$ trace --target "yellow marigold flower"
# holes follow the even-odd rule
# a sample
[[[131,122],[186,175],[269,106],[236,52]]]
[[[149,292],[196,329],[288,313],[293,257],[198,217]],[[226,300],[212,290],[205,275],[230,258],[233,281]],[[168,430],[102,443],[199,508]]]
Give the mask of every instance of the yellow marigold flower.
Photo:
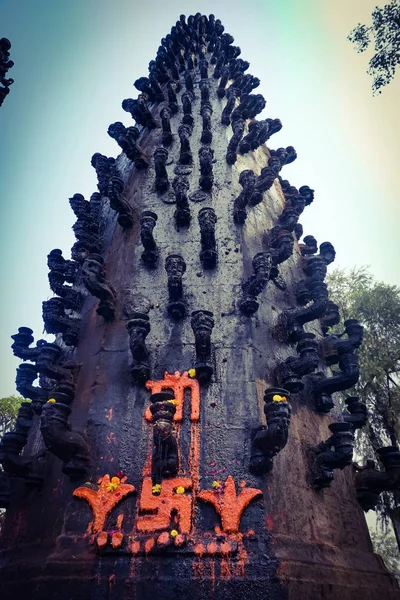
[[[114,492],[119,486],[121,482],[120,478],[118,477],[113,477],[112,476],[111,481],[106,488],[108,492]]]
[[[152,486],[152,493],[156,495],[159,495],[161,491],[161,484],[154,484],[156,485]]]
[[[277,394],[275,394],[272,399],[275,402],[286,402],[287,400],[288,399],[284,396],[281,396]]]
[[[176,493],[179,494],[184,494],[185,492],[185,488],[182,486],[180,486],[176,488]]]
[[[52,398],[47,401],[49,403],[56,403],[56,399]]]
[[[174,529],[174,531],[173,529],[170,533],[171,537],[175,538],[178,534],[178,531]]]
[[[215,480],[212,484],[212,488],[217,490],[220,489],[221,485],[220,482],[219,482]]]
[[[177,402],[179,401],[175,399],[171,399],[166,402],[168,402],[176,406],[177,406],[179,402]]]
[[[188,374],[189,378],[195,378],[196,376],[196,369],[192,368],[188,370]]]

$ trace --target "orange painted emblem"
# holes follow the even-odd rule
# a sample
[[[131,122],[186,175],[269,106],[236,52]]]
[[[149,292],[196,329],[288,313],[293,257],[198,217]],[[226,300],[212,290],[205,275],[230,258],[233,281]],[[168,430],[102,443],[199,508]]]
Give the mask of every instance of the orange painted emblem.
[[[184,393],[186,389],[191,389],[191,421],[199,421],[200,415],[200,389],[197,379],[190,378],[186,370],[182,375],[177,370],[174,374],[164,373],[164,379],[157,381],[148,380],[145,385],[147,389],[151,390],[152,395],[167,389],[173,390],[176,401],[176,412],[174,416],[174,421],[181,422],[183,417],[183,411]],[[148,421],[152,421],[152,417],[149,406],[145,413],[145,417]]]

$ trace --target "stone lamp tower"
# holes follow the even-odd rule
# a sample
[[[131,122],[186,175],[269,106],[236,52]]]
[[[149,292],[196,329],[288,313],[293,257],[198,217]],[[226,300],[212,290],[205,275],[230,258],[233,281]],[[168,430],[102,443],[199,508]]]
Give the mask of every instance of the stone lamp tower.
[[[266,100],[255,91],[259,83],[218,18],[182,15],[162,42],[146,76],[134,81],[139,96],[123,100],[127,124],[112,123],[107,131],[121,150],[116,160],[96,153],[91,159],[98,178],[98,190],[87,200],[77,192],[71,199],[76,240],[68,259],[56,248],[48,254],[49,281],[54,297],[42,304],[46,331],[55,335],[54,343],[34,341],[31,329],[22,326],[13,337],[13,352],[23,361],[17,370],[17,390],[25,397],[14,430],[4,435],[0,448],[0,503],[8,509],[1,533],[0,570],[2,600],[29,599],[162,600],[193,599],[400,600],[400,590],[372,549],[363,512],[385,488],[399,486],[399,449],[386,449],[384,470],[368,465],[366,478],[352,472],[354,430],[366,424],[365,406],[352,396],[344,413],[334,410],[334,393],[351,388],[358,379],[357,349],[362,342],[362,327],[352,319],[341,337],[330,334],[330,327],[338,322],[337,308],[329,299],[324,277],[336,253],[329,241],[318,245],[313,235],[302,238],[301,213],[314,201],[314,191],[306,185],[296,187],[284,178],[285,165],[297,159],[294,147],[278,148],[280,119],[259,117]]]

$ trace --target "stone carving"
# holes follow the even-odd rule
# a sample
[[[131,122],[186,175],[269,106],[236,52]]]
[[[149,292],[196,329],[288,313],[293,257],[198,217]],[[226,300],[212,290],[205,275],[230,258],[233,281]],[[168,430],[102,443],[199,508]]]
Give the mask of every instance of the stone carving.
[[[152,87],[149,79],[145,77],[141,77],[135,81],[133,85],[137,90],[146,94],[147,94],[148,98],[150,102],[154,102],[156,100],[156,96],[155,92]]]
[[[205,207],[200,210],[198,214],[198,219],[200,227],[201,237],[201,245],[202,249],[200,253],[200,259],[205,270],[206,269],[212,269],[217,265],[218,255],[216,248],[215,229],[215,224],[217,220],[217,217],[213,208]]]
[[[266,418],[267,426],[260,426],[252,432],[252,439],[250,465],[250,470],[257,475],[261,475],[272,470],[273,464],[273,457],[281,451],[287,443],[291,412],[291,406],[288,401],[290,398],[290,394],[287,390],[280,388],[268,388],[264,394],[264,411]]]
[[[73,226],[74,235],[78,241],[73,247],[71,251],[71,257],[79,263],[83,262],[84,257],[91,251],[99,251],[101,247],[101,241],[98,234],[99,230],[98,224],[91,213],[91,204],[80,194],[75,194],[69,201],[70,205],[77,218],[77,220]],[[102,188],[109,181],[111,169],[109,169],[104,179],[100,179]],[[100,164],[102,159],[98,159]],[[107,162],[107,168],[110,166]],[[107,190],[103,193],[107,194]]]
[[[118,176],[117,169],[115,163],[115,159],[111,157],[109,158],[99,153],[95,153],[92,157],[91,162],[92,165],[96,171],[97,176],[98,180],[98,187],[99,191],[103,196],[107,196],[108,190],[108,182],[111,177]]]
[[[234,118],[232,114],[232,124],[233,136],[229,142],[227,151],[226,158],[227,163],[231,165],[236,162],[237,155],[237,151],[238,147],[243,135],[244,129],[244,121],[241,115],[239,113],[238,118]]]
[[[176,91],[176,84],[171,82],[168,85],[168,98],[169,102],[168,106],[171,113],[173,115],[177,113],[179,109],[178,108],[177,98]]]
[[[80,318],[73,318],[65,313],[66,304],[64,299],[56,297],[54,297],[49,300],[42,303],[42,315],[46,332],[49,333],[56,334],[61,333],[64,343],[69,346],[76,346],[78,339],[78,335],[80,322]]]
[[[270,277],[272,266],[272,256],[267,252],[260,252],[255,255],[252,261],[253,273],[247,281],[242,284],[243,294],[243,298],[239,305],[241,312],[249,316],[255,313],[259,307],[256,297],[261,293],[266,286]]]
[[[107,195],[110,201],[110,207],[118,213],[118,222],[124,230],[133,226],[133,218],[132,209],[128,201],[123,197],[124,187],[124,183],[122,179],[118,177],[110,177],[108,184],[108,191]]]
[[[262,495],[262,491],[256,488],[248,488],[243,486],[238,496],[237,494],[234,479],[229,475],[221,490],[204,490],[199,492],[198,498],[205,502],[211,503],[215,508],[221,519],[221,523],[222,531],[227,534],[236,533],[239,531],[240,522],[242,514],[253,499]]]
[[[71,480],[78,479],[82,477],[86,474],[89,463],[89,449],[84,435],[77,431],[73,430],[68,422],[68,418],[71,412],[71,408],[69,406],[70,398],[63,393],[55,392],[53,400],[46,403],[43,407],[40,425],[42,436],[47,449],[63,462],[62,471],[69,476]]]
[[[201,142],[205,144],[211,144],[212,140],[211,121],[211,116],[213,111],[211,103],[207,102],[202,103],[200,113],[202,117],[202,126]]]
[[[153,236],[153,230],[158,219],[157,214],[151,211],[144,211],[141,213],[140,222],[141,227],[140,234],[142,243],[144,247],[141,257],[146,266],[151,268],[156,266],[159,256],[159,250]]]
[[[306,283],[312,302],[312,304],[305,307],[288,309],[279,315],[278,322],[278,327],[281,331],[285,339],[289,341],[298,341],[300,335],[304,330],[303,325],[308,322],[315,320],[322,316],[326,311],[328,303],[328,292],[326,284],[322,281],[317,281],[311,280]]]
[[[190,391],[190,399],[191,403],[190,418],[190,422],[198,422],[200,418],[200,389],[198,380],[189,376],[186,370],[182,374],[177,370],[173,375],[165,371],[163,380],[152,381],[150,380],[146,382],[146,388],[150,390],[154,394],[166,390],[172,390],[174,394],[176,410],[174,417],[174,422],[182,422],[183,416],[183,407],[185,400],[185,390]],[[145,414],[146,420],[151,421],[151,414],[149,406]]]
[[[334,336],[327,336],[322,339],[322,350],[326,361],[329,365],[338,364],[341,371],[334,371],[332,376],[328,377],[322,372],[317,373],[311,377],[312,383],[312,392],[314,396],[316,404],[316,410],[319,412],[328,412],[333,406],[333,402],[331,396],[334,392],[341,391],[348,389],[355,385],[359,378],[359,368],[358,357],[354,353],[355,349],[359,347],[362,341],[363,332],[363,328],[356,319],[351,319],[344,322],[345,328],[345,332],[348,337],[344,339]]]
[[[115,140],[126,155],[128,159],[132,161],[138,170],[147,168],[149,163],[147,159],[140,148],[137,143],[140,133],[137,127],[130,127],[126,128],[121,122],[117,122],[110,125],[108,129],[108,135]]]
[[[342,469],[351,464],[353,454],[354,436],[349,423],[333,423],[328,426],[332,434],[327,440],[322,442],[315,448],[311,449],[310,472],[311,485],[317,490],[329,487],[334,478],[333,473],[334,469]]]
[[[199,150],[200,173],[201,172],[199,183],[200,187],[205,191],[210,191],[212,187],[214,181],[213,170],[212,166],[214,155],[214,151],[209,147],[203,146]]]
[[[83,305],[85,298],[84,294],[70,286],[64,285],[67,280],[72,283],[75,283],[77,276],[78,266],[75,261],[65,260],[62,256],[62,251],[58,249],[53,249],[47,257],[47,263],[50,270],[48,276],[50,287],[55,294],[64,299],[66,308],[68,308],[79,312]]]
[[[210,104],[210,89],[209,82],[205,80],[201,80],[203,81],[200,81],[199,86],[201,94],[201,106],[202,106]]]
[[[177,442],[174,433],[173,417],[176,411],[175,401],[173,392],[169,391],[166,391],[153,394],[150,398],[150,409],[152,417],[153,429],[152,473],[152,482],[153,486],[161,483],[164,478],[172,477],[177,474],[179,465]]]
[[[355,396],[345,398],[346,410],[342,412],[344,422],[350,423],[351,429],[354,433],[358,428],[359,429],[365,426],[368,420],[368,415],[367,406],[362,402]]]
[[[190,71],[186,71],[184,78],[185,83],[186,91],[194,93],[194,88],[193,84],[194,80],[194,73]]]
[[[197,310],[192,312],[191,325],[195,338],[196,362],[195,361],[196,377],[201,384],[208,384],[210,381],[213,373],[213,369],[211,361],[211,335],[214,324],[213,313],[206,310]]]
[[[14,429],[4,434],[0,444],[0,462],[6,472],[10,475],[24,479],[26,484],[31,487],[40,487],[44,479],[44,466],[37,456],[26,455],[20,456],[23,449],[27,442],[29,431],[32,425],[33,417],[33,408],[31,402],[23,402],[20,407]]]
[[[137,100],[131,99],[132,98],[126,99],[122,102],[122,107],[126,112],[130,113],[133,119],[139,124],[150,129],[158,127],[147,105],[148,98],[146,94],[143,93],[139,95]]]
[[[99,254],[90,254],[85,260],[82,268],[83,282],[85,286],[92,295],[100,299],[100,302],[96,312],[100,315],[107,321],[113,320],[115,316],[115,309],[116,295],[115,291],[109,283],[104,279],[104,260]]]
[[[11,497],[12,489],[12,485],[13,481],[10,475],[4,471],[0,471],[0,508],[6,508],[9,506]]]
[[[400,491],[400,452],[398,447],[392,446],[379,448],[377,452],[380,461],[384,467],[384,471],[376,469],[374,460],[367,460],[366,465],[362,466],[353,463],[356,472],[355,479],[355,485],[357,494],[357,498],[361,506],[364,511],[374,510],[378,502],[379,497],[382,492],[396,492]]]
[[[168,151],[164,147],[160,147],[155,150],[154,155],[154,160],[156,177],[155,182],[155,188],[159,193],[163,193],[167,191],[169,187],[169,183],[168,176],[166,168],[166,163],[168,159]]]
[[[194,123],[194,120],[192,114],[192,101],[194,100],[194,96],[192,92],[184,92],[182,95],[182,99],[183,111],[184,115],[183,118],[182,123],[192,128]]]
[[[171,124],[170,122],[171,118],[171,110],[165,106],[161,111],[160,114],[162,126],[162,142],[163,146],[167,146],[171,145],[172,141],[172,137]]]
[[[320,319],[320,323],[323,335],[327,335],[328,329],[334,325],[338,324],[340,322],[340,318],[339,307],[333,302],[329,300],[328,305],[326,312]]]
[[[231,86],[226,92],[227,102],[222,112],[221,119],[221,123],[226,126],[230,125],[231,121],[230,116],[235,106],[237,94],[237,89]]]
[[[204,80],[208,78],[208,61],[204,58],[199,61],[199,65],[198,65],[201,77]]]
[[[6,38],[0,38],[0,82],[2,85],[0,88],[0,106],[2,105],[5,98],[9,92],[9,88],[14,81],[12,78],[6,78],[5,76],[9,69],[13,67],[14,63],[13,61],[9,59],[10,55],[9,51],[11,47],[10,41]]]
[[[168,315],[174,320],[177,321],[183,319],[186,314],[186,306],[183,300],[183,294],[182,277],[186,270],[186,264],[184,260],[181,256],[174,254],[167,256],[165,263],[165,268],[167,272],[168,280],[169,302],[167,308]]]
[[[153,485],[151,476],[143,479],[142,491],[139,504],[139,517],[136,522],[137,529],[141,532],[153,532],[169,528],[173,514],[179,526],[179,531],[184,535],[188,535],[191,530],[193,497],[189,492],[192,486],[192,480],[188,478],[179,477],[163,480],[159,494],[152,494]],[[179,494],[175,493],[178,488],[182,488],[185,493]]]
[[[304,332],[300,334],[296,350],[300,355],[298,358],[291,356],[277,366],[275,374],[279,385],[284,386],[290,393],[296,393],[302,390],[304,385],[301,380],[303,376],[312,373],[318,366],[319,359],[318,356],[318,342],[314,334]]]
[[[180,153],[179,163],[183,165],[193,165],[193,158],[190,146],[189,138],[192,133],[192,129],[187,125],[183,124],[179,126],[178,132],[181,146]]]
[[[145,344],[146,337],[150,331],[150,324],[148,315],[138,312],[134,312],[129,315],[129,319],[126,325],[128,331],[129,337],[130,350],[132,355],[133,361],[130,368],[132,378],[135,383],[143,383],[150,378],[150,369],[149,354]]]
[[[175,212],[175,220],[178,227],[183,226],[188,226],[190,223],[192,218],[189,206],[187,195],[189,188],[189,183],[187,178],[183,176],[176,176],[172,184],[174,191],[176,201],[177,209]]]
[[[252,170],[245,170],[240,173],[239,178],[239,182],[243,189],[239,196],[235,199],[234,203],[234,207],[233,216],[235,223],[239,224],[243,224],[247,216],[246,207],[253,192],[256,180],[256,176]]]
[[[229,67],[224,67],[222,70],[221,78],[218,87],[217,92],[217,96],[222,99],[225,95],[225,88],[228,81],[230,75],[230,71]]]
[[[277,176],[277,171],[270,167],[264,167],[261,171],[261,175],[257,178],[252,195],[248,198],[248,203],[250,206],[254,206],[258,204],[263,200],[263,196],[264,192],[269,190],[272,186]]]
[[[248,129],[249,133],[242,139],[239,146],[239,150],[240,154],[244,154],[248,152],[253,149],[253,145],[256,141],[258,137],[261,125],[261,123],[257,121],[253,121],[249,123]]]
[[[16,371],[16,390],[25,398],[30,398],[32,401],[32,409],[36,414],[40,414],[43,405],[48,399],[48,392],[40,386],[33,386],[33,382],[37,379],[38,375],[37,369],[35,365],[27,363],[21,363]]]

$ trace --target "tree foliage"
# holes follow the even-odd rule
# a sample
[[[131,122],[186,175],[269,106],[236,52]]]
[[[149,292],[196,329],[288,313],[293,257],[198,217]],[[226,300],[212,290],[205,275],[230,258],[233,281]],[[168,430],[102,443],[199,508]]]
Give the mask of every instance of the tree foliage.
[[[372,532],[371,535],[374,551],[380,554],[388,570],[400,580],[400,558],[396,540],[393,535],[387,535],[384,533]]]
[[[374,41],[374,54],[369,63],[367,73],[373,77],[373,85],[372,83],[373,94],[381,93],[381,88],[390,83],[394,76],[397,67],[400,63],[400,0],[392,0],[390,3],[382,7],[376,7],[372,13],[372,24],[369,26],[359,23],[350,33],[347,39],[354,44],[358,52],[364,52],[369,46],[372,41]]]
[[[5,433],[10,430],[13,426],[17,417],[18,411],[21,405],[24,400],[22,397],[12,396],[7,397],[0,399],[0,437]]]
[[[356,386],[346,396],[353,393],[359,396],[368,408],[368,422],[366,427],[357,432],[356,451],[363,459],[372,458],[378,463],[376,451],[380,447],[399,444],[400,438],[400,288],[376,281],[366,268],[354,268],[349,271],[336,269],[327,278],[330,297],[339,307],[342,322],[334,328],[337,333],[343,331],[343,321],[349,318],[357,318],[364,327],[364,340],[358,352],[360,368],[360,377]],[[400,499],[388,493],[382,493],[377,508],[377,512],[382,524],[391,518],[397,534],[399,515]]]

